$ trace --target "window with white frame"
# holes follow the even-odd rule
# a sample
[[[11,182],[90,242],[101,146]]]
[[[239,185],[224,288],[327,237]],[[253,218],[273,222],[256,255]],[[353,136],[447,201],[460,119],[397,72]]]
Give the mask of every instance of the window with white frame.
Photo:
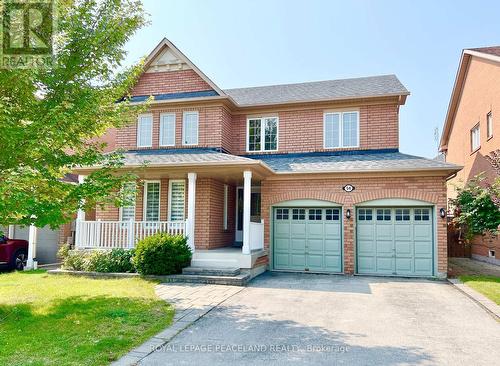
[[[355,111],[349,111],[347,112],[329,112],[324,114],[324,148],[336,148],[359,147],[359,112]]]
[[[169,221],[183,221],[185,217],[185,180],[170,180],[169,183]]]
[[[471,151],[475,151],[475,150],[479,149],[480,145],[480,127],[478,123],[476,126],[471,129]]]
[[[278,117],[260,117],[258,118],[249,118],[247,121],[247,151],[251,152],[268,151],[274,151],[278,150]]]
[[[487,115],[487,137],[488,139],[492,137],[493,135],[493,123],[492,112],[490,111]]]
[[[195,112],[184,112],[183,117],[183,145],[198,145],[198,134],[199,116],[198,112],[194,111]]]
[[[137,147],[152,147],[152,137],[153,119],[152,115],[141,115],[138,117],[137,132]]]
[[[175,113],[165,113],[160,115],[160,129],[159,146],[175,146],[175,120],[176,116]]]
[[[120,208],[120,221],[126,221],[135,220],[136,196],[136,182],[125,182],[122,187],[122,191],[125,201],[126,199],[126,204]]]
[[[223,200],[223,230],[228,230],[228,198],[229,188],[227,184],[224,185],[224,190],[223,195],[224,193]]]
[[[144,194],[145,200],[144,198],[145,203],[144,208],[144,221],[159,221],[160,205],[160,181],[146,181],[144,185],[144,190],[145,190]]]

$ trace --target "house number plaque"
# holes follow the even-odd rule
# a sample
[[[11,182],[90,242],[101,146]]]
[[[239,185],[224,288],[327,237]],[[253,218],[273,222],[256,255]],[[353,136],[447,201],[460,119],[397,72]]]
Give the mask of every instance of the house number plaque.
[[[343,185],[343,190],[346,192],[350,192],[354,191],[355,187],[352,185],[348,184],[344,186]]]

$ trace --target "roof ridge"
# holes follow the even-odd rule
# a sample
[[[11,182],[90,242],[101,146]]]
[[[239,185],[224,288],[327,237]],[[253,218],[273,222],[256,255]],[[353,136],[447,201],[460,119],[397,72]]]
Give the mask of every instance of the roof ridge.
[[[312,81],[308,81],[292,83],[274,84],[260,85],[256,86],[242,87],[231,88],[221,89],[226,92],[231,91],[245,89],[251,89],[271,87],[278,86],[295,86],[308,84],[321,83],[339,81],[349,81],[365,79],[369,79],[387,77],[392,76],[399,80],[395,74],[379,74],[381,75],[376,75],[356,77],[349,78],[333,79],[328,79]]]

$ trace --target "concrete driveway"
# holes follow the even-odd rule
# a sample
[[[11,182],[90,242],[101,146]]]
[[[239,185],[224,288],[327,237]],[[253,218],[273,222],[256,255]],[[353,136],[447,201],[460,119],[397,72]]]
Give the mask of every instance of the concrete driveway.
[[[315,365],[495,365],[500,358],[500,325],[476,304],[447,283],[437,281],[299,274],[266,273],[255,279],[249,287],[231,297],[175,337],[166,345],[141,361],[141,365]]]

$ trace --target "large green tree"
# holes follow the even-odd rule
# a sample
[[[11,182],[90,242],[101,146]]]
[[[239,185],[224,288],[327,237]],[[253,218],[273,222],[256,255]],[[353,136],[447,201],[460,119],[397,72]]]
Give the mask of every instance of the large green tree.
[[[115,174],[122,162],[117,154],[103,154],[103,145],[95,141],[109,128],[121,126],[131,120],[135,108],[126,102],[116,103],[128,93],[141,71],[141,65],[124,67],[125,45],[132,35],[146,23],[144,11],[140,1],[130,0],[57,0],[58,11],[57,30],[54,43],[55,59],[53,66],[39,69],[0,69],[0,224],[34,224],[38,226],[50,225],[56,227],[70,220],[84,200],[87,208],[114,200],[118,205],[121,199],[118,187],[130,176]],[[80,185],[67,183],[62,179],[76,166],[95,166],[103,167],[89,175],[84,184]]]

